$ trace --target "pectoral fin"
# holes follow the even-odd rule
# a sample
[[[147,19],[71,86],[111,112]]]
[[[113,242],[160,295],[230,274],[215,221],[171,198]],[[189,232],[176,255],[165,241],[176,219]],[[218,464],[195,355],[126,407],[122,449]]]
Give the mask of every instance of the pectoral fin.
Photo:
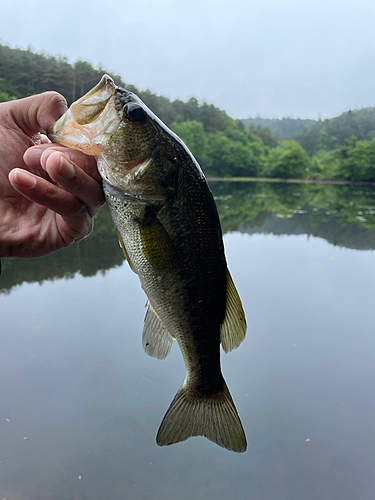
[[[221,337],[221,343],[224,351],[227,353],[236,348],[237,348],[244,339],[246,334],[246,321],[244,312],[241,301],[233,281],[229,272],[227,269],[227,299],[225,316],[221,325],[221,329],[220,333]]]
[[[123,250],[125,256],[129,264],[129,265],[133,272],[137,274],[137,273],[133,264],[129,256],[126,248],[122,237],[121,234],[117,228],[116,227],[116,231],[118,236],[120,246]]]
[[[161,359],[165,359],[169,354],[173,345],[174,339],[171,335],[165,328],[163,324],[150,304],[145,316],[142,340],[143,350],[149,355]]]
[[[138,222],[140,230],[142,244],[146,257],[150,263],[155,269],[165,271],[171,271],[178,265],[178,255],[174,244],[164,227],[151,209],[146,211],[144,218]]]

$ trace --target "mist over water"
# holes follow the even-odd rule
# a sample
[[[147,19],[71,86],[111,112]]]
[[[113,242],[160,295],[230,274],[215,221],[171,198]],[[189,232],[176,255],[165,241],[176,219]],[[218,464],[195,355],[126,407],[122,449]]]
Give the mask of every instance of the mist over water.
[[[312,500],[371,500],[374,496],[375,403],[372,396],[375,377],[374,303],[375,291],[375,191],[372,187],[280,185],[254,183],[215,183],[211,185],[221,216],[228,264],[242,300],[248,321],[247,339],[237,350],[222,356],[223,371],[247,435],[248,449],[245,454],[231,453],[200,437],[169,447],[158,448],[155,441],[157,429],[186,372],[177,345],[165,362],[149,357],[142,350],[141,339],[146,298],[136,277],[124,259],[108,214],[104,209],[97,218],[93,235],[75,246],[40,260],[4,260],[0,299],[1,326],[0,353],[0,497],[9,500],[97,500],[105,498],[201,499]]]

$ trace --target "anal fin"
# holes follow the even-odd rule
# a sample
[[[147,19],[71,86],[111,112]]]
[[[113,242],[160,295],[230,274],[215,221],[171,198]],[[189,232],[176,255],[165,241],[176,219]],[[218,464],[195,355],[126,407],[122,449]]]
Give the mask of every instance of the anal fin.
[[[145,316],[142,340],[143,350],[149,355],[158,359],[165,359],[169,354],[173,345],[174,339],[170,333],[165,328],[163,324],[150,304]]]
[[[227,269],[227,293],[226,312],[222,323],[220,333],[223,350],[227,353],[239,346],[244,339],[246,334],[246,322],[245,315],[240,298],[237,291],[229,271]]]

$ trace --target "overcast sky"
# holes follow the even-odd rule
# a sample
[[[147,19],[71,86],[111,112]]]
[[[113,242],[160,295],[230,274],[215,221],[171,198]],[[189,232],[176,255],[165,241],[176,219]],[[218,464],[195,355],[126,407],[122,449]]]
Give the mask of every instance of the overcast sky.
[[[244,118],[251,116],[276,117],[284,116],[318,118],[319,114],[324,118],[339,114],[343,111],[375,104],[375,0],[132,0],[105,0],[49,2],[36,0],[0,0],[0,42],[24,48],[30,45],[37,51],[65,55],[72,62],[79,58],[87,60],[95,65],[102,64],[108,71],[119,73],[125,82],[174,98],[187,99],[194,96],[223,108],[233,117]]]

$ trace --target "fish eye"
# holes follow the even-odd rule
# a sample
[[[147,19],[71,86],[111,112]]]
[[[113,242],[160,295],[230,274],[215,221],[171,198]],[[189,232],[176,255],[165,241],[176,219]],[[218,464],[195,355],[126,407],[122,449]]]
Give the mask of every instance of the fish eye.
[[[133,123],[137,123],[142,121],[146,116],[146,112],[145,111],[139,104],[135,103],[129,103],[125,105],[123,109],[123,113],[126,119]]]

